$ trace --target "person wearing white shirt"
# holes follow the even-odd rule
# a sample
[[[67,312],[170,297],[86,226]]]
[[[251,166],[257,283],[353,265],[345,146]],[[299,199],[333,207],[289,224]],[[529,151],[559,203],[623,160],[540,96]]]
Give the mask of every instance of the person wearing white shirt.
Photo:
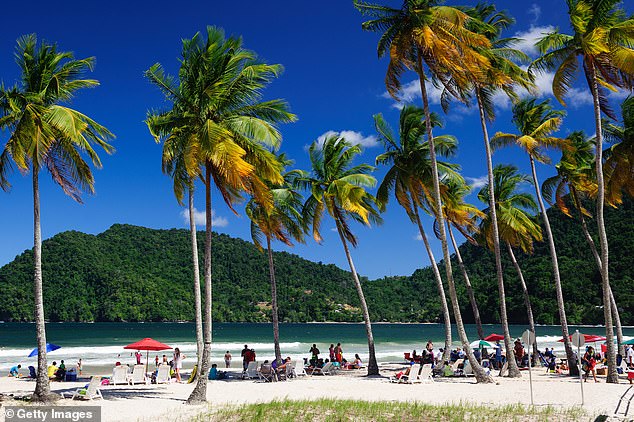
[[[630,345],[626,353],[626,362],[629,368],[634,368],[634,345]]]

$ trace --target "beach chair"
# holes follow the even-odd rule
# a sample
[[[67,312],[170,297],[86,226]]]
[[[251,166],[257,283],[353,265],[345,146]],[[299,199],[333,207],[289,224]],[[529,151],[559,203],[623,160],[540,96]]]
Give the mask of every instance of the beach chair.
[[[156,378],[156,382],[157,384],[166,383],[170,383],[171,381],[170,366],[165,364],[159,366]]]
[[[432,373],[432,365],[430,364],[426,364],[424,365],[423,365],[419,373],[415,382],[427,383],[428,382],[434,382],[434,381]]]
[[[397,381],[397,383],[406,383],[411,384],[415,381],[413,380],[418,380],[419,373],[421,368],[421,364],[415,364],[410,367],[410,370],[409,374],[403,374]]]
[[[293,376],[296,377],[303,376],[307,376],[303,363],[300,361],[295,361],[292,366]]]
[[[462,375],[467,377],[471,376],[475,376],[473,372],[473,370],[469,360],[468,359],[464,361],[464,364],[463,371]]]
[[[149,384],[149,380],[147,378],[145,374],[145,365],[141,364],[139,365],[135,365],[133,368],[132,374],[128,377],[130,384],[134,385],[137,384]]]
[[[336,370],[334,367],[332,362],[327,362],[329,363],[324,364],[324,366],[320,368],[314,368],[312,372],[312,375],[320,375],[318,374],[325,375],[332,375],[334,374]]]
[[[250,361],[246,370],[243,374],[243,378],[248,379],[255,379],[259,378],[257,367],[257,361]]]
[[[464,359],[457,359],[451,366],[452,371],[454,372],[454,376],[458,376],[463,374],[462,373],[464,366]],[[458,367],[463,364],[463,368]]]
[[[95,398],[99,398],[103,400],[102,394],[99,389],[101,382],[101,376],[92,376],[90,382],[86,388],[78,388],[74,393],[72,397],[73,400],[77,398],[91,400]]]
[[[114,366],[112,376],[109,383],[115,385],[120,384],[129,384],[129,368],[126,366]]]
[[[260,368],[257,371],[257,372],[259,379],[264,381],[265,382],[271,382],[276,381],[276,378],[275,373],[271,365],[269,364],[262,364]]]
[[[293,362],[289,362],[286,364],[284,378],[287,381],[295,376],[294,366]]]

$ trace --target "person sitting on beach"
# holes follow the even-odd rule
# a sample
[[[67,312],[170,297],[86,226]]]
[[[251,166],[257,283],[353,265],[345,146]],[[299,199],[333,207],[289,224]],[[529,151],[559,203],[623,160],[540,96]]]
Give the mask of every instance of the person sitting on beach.
[[[476,360],[480,363],[481,363],[482,355],[479,348],[475,348],[474,350],[473,348],[473,354]]]
[[[217,366],[217,364],[212,364],[212,366],[209,372],[208,376],[208,380],[218,380],[225,379],[226,377],[226,373],[222,371],[218,371]]]
[[[423,350],[421,360],[423,364],[432,364],[434,363],[434,359],[433,344],[431,340],[429,340],[426,345],[425,349]]]
[[[51,366],[50,364],[47,369],[47,376],[50,378],[48,379],[55,380],[56,378],[56,373],[58,369],[56,360],[55,362],[54,360]]]
[[[514,345],[514,353],[517,365],[521,367],[523,366],[524,349],[519,339],[516,339]]]
[[[450,353],[450,361],[453,362],[457,361],[459,359],[459,355],[457,350],[452,350]]]
[[[21,365],[19,364],[10,368],[8,377],[20,377],[19,370],[21,367]]]
[[[355,354],[355,359],[351,365],[352,368],[356,369],[360,369],[362,366],[362,362],[358,354]]]
[[[466,356],[464,351],[459,347],[457,348],[458,358],[460,359],[464,359]]]
[[[413,350],[412,354],[411,359],[412,362],[416,362],[420,361],[420,356],[418,355],[416,350]]]

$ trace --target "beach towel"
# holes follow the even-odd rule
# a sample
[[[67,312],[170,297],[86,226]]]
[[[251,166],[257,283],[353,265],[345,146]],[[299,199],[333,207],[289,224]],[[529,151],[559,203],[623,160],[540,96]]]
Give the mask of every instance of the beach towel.
[[[196,377],[197,371],[197,365],[194,365],[194,367],[189,378],[187,382],[188,384],[193,383]]]

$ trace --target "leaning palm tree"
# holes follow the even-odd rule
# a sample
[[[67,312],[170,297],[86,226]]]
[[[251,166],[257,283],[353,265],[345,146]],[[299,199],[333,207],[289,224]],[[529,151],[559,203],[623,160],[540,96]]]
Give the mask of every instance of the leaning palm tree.
[[[562,287],[561,283],[557,252],[548,216],[541,193],[536,170],[535,161],[542,163],[550,163],[550,158],[545,154],[545,149],[550,148],[562,149],[568,145],[566,140],[551,135],[559,129],[562,122],[563,111],[553,110],[548,100],[538,102],[533,97],[516,102],[513,108],[513,120],[520,134],[508,134],[499,132],[492,138],[492,145],[494,149],[511,145],[517,145],[528,155],[530,164],[535,192],[543,222],[550,253],[559,312],[560,321],[566,354],[570,362],[574,362],[575,356],[572,349],[569,334]],[[571,365],[571,374],[576,373],[577,365]]]
[[[332,217],[344,249],[358,295],[365,324],[369,350],[368,375],[379,375],[375,352],[375,348],[368,308],[362,286],[355,268],[348,245],[357,246],[357,239],[350,229],[349,221],[353,220],[367,225],[371,223],[378,224],[382,221],[376,207],[376,198],[365,190],[376,185],[376,179],[369,174],[374,168],[366,164],[353,166],[352,161],[362,151],[359,145],[352,145],[341,137],[334,135],[327,138],[321,147],[316,141],[311,145],[309,150],[312,172],[310,176],[304,178],[303,183],[310,189],[311,195],[304,204],[303,213],[306,222],[311,225],[314,239],[318,242],[322,241],[320,226],[325,211]]]
[[[212,335],[212,264],[211,259],[212,243],[212,188],[216,187],[227,205],[235,212],[233,204],[242,198],[241,194],[245,192],[257,198],[258,202],[272,207],[272,201],[266,182],[282,183],[281,166],[269,148],[278,146],[281,140],[276,124],[296,120],[283,100],[261,101],[262,90],[283,71],[281,65],[269,65],[258,61],[255,53],[243,48],[241,38],[225,38],[223,30],[208,26],[205,37],[198,32],[192,39],[184,39],[178,80],[165,74],[160,64],[153,65],[146,73],[146,77],[160,88],[173,105],[173,113],[167,112],[163,115],[166,132],[181,132],[183,137],[187,137],[187,170],[190,175],[201,174],[205,185],[206,223],[204,261],[204,346],[200,372],[205,375],[209,369]],[[203,375],[198,381],[187,402],[192,405],[206,401],[207,379]]]
[[[271,314],[272,320],[275,356],[277,360],[282,359],[279,338],[279,322],[276,279],[274,262],[271,244],[274,239],[292,247],[292,240],[303,242],[305,225],[301,211],[303,199],[297,188],[297,180],[306,176],[302,171],[292,170],[284,174],[284,183],[271,186],[272,207],[267,204],[261,204],[253,197],[246,206],[246,213],[251,221],[251,234],[253,242],[259,249],[263,251],[263,238],[265,238],[269,267],[269,276],[271,288]],[[277,158],[284,167],[293,163],[282,155]]]
[[[528,56],[512,47],[518,41],[513,38],[501,38],[502,31],[509,28],[515,21],[512,17],[505,12],[496,10],[495,6],[481,3],[475,7],[467,10],[468,15],[473,16],[472,24],[474,31],[486,37],[490,41],[491,47],[478,47],[477,50],[489,60],[490,66],[483,72],[475,72],[470,75],[470,84],[461,88],[463,98],[473,93],[477,103],[483,136],[487,166],[487,178],[489,187],[489,207],[492,224],[492,238],[496,269],[500,311],[500,317],[507,356],[513,355],[513,345],[511,340],[506,307],[506,298],[499,240],[498,221],[495,204],[492,154],[487,124],[495,119],[494,95],[501,91],[512,99],[517,99],[515,88],[519,86],[525,89],[533,89],[532,78],[513,61],[528,61]],[[521,373],[514,360],[510,359],[508,367],[509,371],[509,377],[520,377]]]
[[[194,195],[194,187],[195,181],[200,175],[200,166],[188,168],[186,164],[194,158],[187,154],[191,153],[188,142],[190,140],[185,131],[173,130],[172,117],[179,111],[175,108],[169,112],[165,113],[153,112],[148,113],[146,123],[150,132],[157,142],[163,142],[162,164],[163,172],[171,177],[173,182],[173,190],[178,203],[182,206],[186,191],[188,195],[188,214],[190,229],[190,242],[192,250],[192,260],[194,295],[195,330],[196,334],[197,356],[197,369],[201,368],[203,351],[203,332],[202,309],[199,264],[197,234],[195,218]],[[196,377],[200,376],[200,371],[196,371]]]
[[[561,160],[556,166],[557,174],[545,180],[542,186],[543,198],[552,206],[556,206],[565,216],[572,217],[572,212],[566,201],[566,194],[579,219],[581,229],[593,255],[599,271],[601,271],[601,259],[594,240],[589,231],[586,218],[593,216],[584,206],[584,200],[596,197],[597,191],[596,175],[594,169],[594,139],[588,139],[581,130],[570,134],[567,138],[568,144],[567,148],[563,151]],[[610,289],[610,301],[615,324],[619,353],[624,354],[623,334],[619,311],[611,287]],[[605,194],[610,197],[609,190]]]
[[[464,178],[459,178],[449,179],[445,178],[443,181],[444,188],[443,199],[443,209],[448,225],[448,231],[456,257],[456,258],[464,279],[468,297],[472,310],[479,338],[484,340],[484,332],[479,310],[471,282],[469,277],[453,232],[452,227],[459,231],[470,243],[476,243],[471,234],[478,231],[475,222],[475,218],[481,218],[485,215],[475,206],[466,202],[465,197],[470,194],[471,190],[470,186],[465,183]]]
[[[561,104],[565,106],[564,97],[573,84],[580,61],[593,99],[594,117],[596,133],[595,163],[598,189],[596,205],[596,216],[601,254],[601,268],[604,314],[607,344],[607,361],[608,365],[607,382],[618,383],[618,375],[616,369],[616,355],[613,342],[613,324],[610,307],[609,257],[608,244],[604,218],[605,185],[603,167],[603,131],[601,117],[602,112],[610,117],[615,118],[607,100],[606,89],[614,90],[618,88],[631,89],[634,85],[634,18],[628,18],[620,6],[621,0],[566,0],[573,34],[571,35],[554,32],[546,35],[536,43],[542,55],[531,65],[532,69],[539,71],[555,70],[553,81],[553,94]]]
[[[517,261],[513,248],[519,248],[525,253],[533,253],[533,240],[542,241],[542,234],[540,225],[526,211],[537,211],[538,207],[533,196],[527,193],[518,192],[519,185],[525,183],[533,184],[529,176],[517,173],[517,167],[506,165],[499,165],[494,168],[494,186],[500,238],[506,245],[510,257],[519,279],[523,294],[529,326],[529,330],[535,333],[535,324],[529,292],[520,266]],[[488,247],[492,249],[492,226],[490,218],[483,218],[480,224],[480,233]],[[484,186],[478,194],[478,198],[484,203],[489,204],[489,186]],[[538,356],[537,342],[533,342],[533,362],[537,362]],[[489,215],[488,210],[484,210],[485,214]]]
[[[16,61],[22,71],[21,83],[11,88],[0,87],[0,129],[8,129],[10,136],[0,156],[0,185],[6,189],[10,187],[6,178],[12,161],[22,173],[32,172],[34,219],[34,309],[38,356],[37,378],[32,400],[44,402],[53,400],[55,395],[51,394],[47,372],[45,318],[43,300],[41,251],[42,245],[40,215],[39,177],[41,170],[48,170],[54,180],[70,198],[81,203],[81,191],[94,192],[94,176],[82,153],[86,155],[95,167],[100,168],[101,162],[94,148],[95,144],[109,154],[115,150],[106,140],[113,138],[112,133],[87,116],[63,104],[68,103],[79,89],[98,86],[98,81],[82,78],[85,73],[93,68],[94,58],[75,60],[72,53],[58,51],[56,45],[42,42],[38,45],[35,34],[20,37],[17,42]]]
[[[410,219],[418,228],[431,264],[439,295],[445,328],[445,344],[443,361],[448,360],[452,342],[452,333],[450,316],[442,279],[429,241],[421,222],[419,211],[421,207],[428,209],[427,204],[433,203],[433,194],[429,188],[432,184],[432,169],[429,157],[429,143],[424,141],[425,131],[424,110],[408,104],[401,110],[398,134],[398,141],[392,129],[381,114],[374,115],[375,127],[386,151],[375,158],[377,164],[391,165],[377,191],[377,198],[383,209],[387,204],[393,191],[397,201],[405,210]],[[438,154],[446,157],[455,155],[457,144],[456,138],[446,135],[434,138]],[[455,178],[459,176],[455,172],[457,166],[440,161],[438,166],[441,173],[450,175]],[[433,126],[439,126],[441,122],[436,114],[432,113]]]
[[[454,282],[444,220],[441,207],[441,192],[428,96],[425,84],[427,80],[427,69],[434,78],[445,87],[450,95],[460,96],[455,88],[468,85],[467,75],[479,74],[488,68],[490,64],[487,58],[476,51],[475,47],[485,48],[491,45],[487,38],[468,29],[467,25],[472,18],[457,8],[446,6],[440,6],[438,0],[404,0],[400,9],[354,0],[355,8],[372,19],[363,23],[362,29],[382,33],[377,49],[379,57],[389,54],[390,59],[385,80],[388,93],[398,100],[401,76],[408,70],[412,70],[418,75],[425,117],[427,141],[429,142],[433,184],[434,214],[437,219],[448,286],[458,333],[463,347],[473,368],[478,382],[492,382],[473,356],[463,323]]]

